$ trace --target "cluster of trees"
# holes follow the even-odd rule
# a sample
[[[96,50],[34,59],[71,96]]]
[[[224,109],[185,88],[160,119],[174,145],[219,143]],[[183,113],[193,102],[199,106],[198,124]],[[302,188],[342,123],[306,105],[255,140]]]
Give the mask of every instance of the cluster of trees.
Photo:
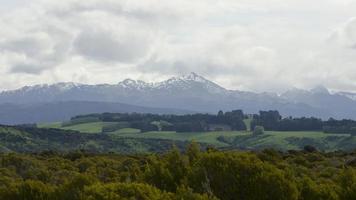
[[[323,124],[323,120],[312,117],[310,118],[305,117],[299,118],[294,118],[290,117],[286,118],[282,118],[278,111],[261,111],[257,114],[253,115],[253,119],[251,123],[251,127],[253,130],[255,126],[263,126],[266,130],[277,131],[305,131],[322,130]]]
[[[152,131],[166,131],[189,132],[200,132],[212,130],[211,127],[216,127],[216,125],[227,126],[232,130],[246,130],[247,128],[243,120],[249,117],[244,114],[242,110],[234,110],[230,112],[219,111],[217,115],[207,114],[175,115],[142,114],[138,113],[111,113],[95,114],[73,117],[69,122],[65,122],[63,126],[97,121],[112,122],[118,122],[122,123],[111,127],[105,128],[104,132],[108,132],[122,128],[129,127],[139,129],[143,132]],[[283,118],[278,111],[271,110],[269,111],[261,111],[257,114],[252,115],[252,120],[250,126],[250,130],[254,130],[255,126],[260,126],[269,131],[323,131],[326,133],[348,133],[356,136],[356,121],[352,120],[337,120],[330,118],[327,122],[317,118],[311,117],[292,118],[292,117]]]
[[[210,130],[210,125],[224,125],[229,126],[231,130],[246,130],[246,126],[243,121],[245,117],[244,113],[240,110],[236,110],[229,112],[225,112],[219,111],[218,115],[206,114],[176,115],[166,115],[150,114],[128,113],[112,113],[94,114],[82,116],[73,117],[69,122],[65,122],[64,125],[70,125],[82,123],[85,123],[85,121],[91,122],[95,121],[114,122],[126,122],[128,127],[133,128],[139,129],[143,132],[152,131],[156,131],[160,130],[165,131],[190,132],[199,132],[206,131]]]
[[[260,111],[259,114],[254,115],[251,123],[251,127],[252,131],[256,126],[263,126],[266,130],[275,131],[323,131],[326,133],[347,133],[351,134],[356,135],[356,121],[352,120],[338,120],[331,118],[327,121],[323,121],[320,119],[312,117],[308,118],[307,117],[295,118],[290,117],[286,118],[282,118],[278,111]]]
[[[0,154],[0,199],[13,200],[30,199],[37,200],[80,200],[84,199],[93,200],[139,199],[162,200],[248,200],[345,200],[356,199],[356,154],[339,152],[331,153],[321,153],[307,146],[304,151],[279,152],[272,150],[265,150],[261,152],[222,152],[212,148],[202,151],[197,143],[189,144],[183,154],[176,147],[164,154],[141,155],[91,154],[80,152],[61,154],[54,152],[45,152],[38,154]]]
[[[324,122],[323,131],[327,133],[348,133],[352,135],[356,135],[356,121],[352,120],[348,120],[344,119],[345,120],[336,120],[332,118],[328,119],[330,120]]]

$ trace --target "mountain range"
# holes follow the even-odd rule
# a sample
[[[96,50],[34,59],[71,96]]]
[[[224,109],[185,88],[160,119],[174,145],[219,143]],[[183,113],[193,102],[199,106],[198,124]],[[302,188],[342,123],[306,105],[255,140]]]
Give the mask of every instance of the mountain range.
[[[154,83],[148,83],[143,81],[127,79],[117,84],[108,84],[90,85],[75,83],[63,83],[28,86],[15,90],[0,92],[0,124],[11,124],[56,121],[65,120],[74,115],[98,112],[148,112],[166,114],[181,114],[199,112],[215,113],[219,110],[243,109],[245,113],[255,113],[261,110],[278,110],[284,116],[292,116],[296,117],[307,116],[312,116],[326,119],[331,117],[339,119],[344,118],[356,119],[356,94],[345,92],[330,93],[327,88],[320,86],[310,90],[292,89],[282,94],[266,93],[259,93],[226,89],[194,72],[183,76],[171,78],[165,81]]]

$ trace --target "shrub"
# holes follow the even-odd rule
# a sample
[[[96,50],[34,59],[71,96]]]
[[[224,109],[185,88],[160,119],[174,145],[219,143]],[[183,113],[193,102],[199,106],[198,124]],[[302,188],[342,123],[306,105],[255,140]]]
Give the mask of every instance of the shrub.
[[[351,127],[349,132],[351,136],[356,136],[356,127]]]
[[[264,134],[264,127],[262,126],[255,126],[254,130],[253,131],[253,135],[260,135]]]

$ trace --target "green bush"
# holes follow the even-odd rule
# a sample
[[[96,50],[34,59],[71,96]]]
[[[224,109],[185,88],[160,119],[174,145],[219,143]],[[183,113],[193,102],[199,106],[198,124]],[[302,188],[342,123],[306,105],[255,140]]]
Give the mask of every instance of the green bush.
[[[351,127],[349,132],[351,135],[352,136],[356,136],[356,127]]]
[[[254,200],[345,200],[356,199],[356,168],[349,164],[355,157],[355,153],[336,152],[316,152],[308,153],[304,151],[282,152],[269,149],[257,152],[207,150],[202,152],[198,143],[191,143],[186,149],[184,154],[176,148],[164,154],[132,154],[128,155],[110,154],[97,154],[85,152],[77,152],[69,154],[64,154],[52,152],[32,154],[4,153],[0,155],[0,200],[11,200],[106,200],[126,199],[151,200]]]
[[[264,133],[264,127],[262,126],[255,126],[254,130],[253,131],[253,135],[263,135]]]

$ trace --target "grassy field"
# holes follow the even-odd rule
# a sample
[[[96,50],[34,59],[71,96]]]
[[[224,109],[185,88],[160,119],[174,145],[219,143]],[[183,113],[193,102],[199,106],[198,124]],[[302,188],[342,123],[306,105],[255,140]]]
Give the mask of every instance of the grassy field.
[[[102,132],[102,128],[106,126],[117,124],[116,122],[97,122],[85,123],[68,126],[62,126],[62,123],[58,122],[54,123],[46,124],[39,124],[38,127],[41,128],[57,128],[65,130],[71,130],[78,131],[84,133],[100,133]]]
[[[256,136],[249,135],[233,137],[229,136],[224,139],[232,146],[240,148],[252,149],[256,149],[273,148],[283,150],[288,150],[293,149],[298,150],[302,149],[306,145],[310,145],[316,147],[321,150],[330,151],[341,149],[352,149],[356,144],[356,140],[348,134],[326,134],[322,132],[312,132],[308,131],[298,132],[287,132],[267,131],[264,135]]]
[[[321,132],[267,132],[263,135],[259,136],[253,136],[249,131],[230,131],[226,132],[205,132],[187,133],[165,132],[128,133],[122,132],[118,137],[146,138],[153,139],[164,139],[184,141],[194,141],[211,144],[217,147],[226,147],[233,146],[237,148],[255,149],[270,148],[275,148],[283,150],[294,149],[301,149],[306,145],[312,145],[324,150],[335,150],[340,148],[340,142],[351,139],[348,134],[325,134]]]
[[[40,128],[61,128],[62,126],[62,122],[55,122],[51,123],[43,123],[37,124],[37,127]]]
[[[117,136],[122,137],[140,138],[157,139],[165,139],[183,141],[191,141],[193,140],[197,142],[205,143],[214,145],[218,147],[220,147],[229,146],[226,143],[218,141],[217,137],[222,136],[232,137],[237,136],[246,135],[250,134],[249,132],[237,131],[230,131],[228,132],[194,132],[188,133],[166,132],[157,132],[135,133],[123,133],[123,132],[119,135]]]
[[[247,119],[244,119],[243,122],[244,122],[246,126],[248,131],[250,131],[251,124],[252,120],[251,118]]]
[[[141,133],[141,130],[132,128],[124,128],[116,131],[110,132],[107,134],[116,135],[120,135],[118,136],[123,135],[133,134],[137,134]]]
[[[326,134],[322,132],[301,131],[299,132],[286,132],[266,131],[265,134],[258,136],[253,136],[250,131],[232,131],[210,132],[197,132],[183,133],[158,131],[141,133],[141,130],[130,128],[125,128],[106,133],[114,137],[123,138],[163,139],[178,141],[194,141],[213,145],[217,147],[225,147],[249,149],[253,149],[274,148],[283,150],[296,149],[296,150],[301,149],[306,145],[311,145],[316,147],[321,150],[332,151],[330,150],[347,149],[352,150],[356,145],[356,141],[355,137],[351,137],[347,134]],[[73,130],[85,133],[101,133],[103,127],[112,125],[116,122],[91,122],[62,127],[61,123],[43,124],[39,125],[39,127],[46,128],[58,128],[68,130]],[[246,125],[250,123],[249,121],[245,121]]]

